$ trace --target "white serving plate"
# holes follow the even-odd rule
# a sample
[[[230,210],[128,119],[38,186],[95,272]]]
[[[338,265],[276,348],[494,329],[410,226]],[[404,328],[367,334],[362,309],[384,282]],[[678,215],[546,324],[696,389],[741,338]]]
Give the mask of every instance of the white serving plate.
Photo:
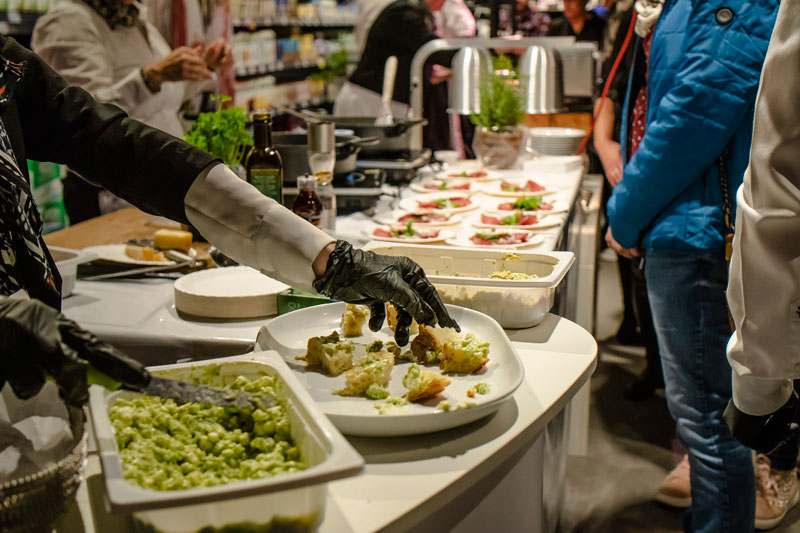
[[[404,199],[399,204],[400,209],[410,212],[414,211],[427,210],[434,212],[459,213],[467,212],[478,208],[480,204],[473,198],[471,198],[471,204],[463,207],[439,209],[423,208],[419,206],[419,202],[428,202],[443,198],[458,198],[465,197],[470,198],[471,193],[467,192],[444,192],[438,193],[423,194]]]
[[[480,192],[488,195],[495,196],[513,198],[524,196],[544,196],[554,194],[558,192],[557,190],[549,189],[547,188],[541,191],[527,191],[515,192],[505,191],[501,189],[502,181],[497,181],[499,182],[488,183],[481,186]],[[503,181],[511,182],[516,184],[523,185],[530,180],[526,179],[504,179]],[[539,183],[545,186],[547,185]]]
[[[192,273],[177,279],[174,284],[175,304],[178,311],[200,317],[230,319],[249,319],[277,315],[277,295],[290,287],[249,267],[237,266],[211,269]]]
[[[415,222],[414,224],[419,227],[434,228],[458,226],[464,221],[462,215],[456,214],[450,214],[450,219],[444,222],[428,223],[423,223]],[[401,224],[398,220],[409,212],[404,211],[395,211],[390,215],[386,215],[375,217],[375,221],[380,224],[384,225]],[[429,213],[434,211],[415,210],[411,213]]]
[[[435,237],[425,238],[414,237],[408,238],[379,236],[374,234],[375,229],[384,229],[388,230],[391,229],[385,226],[378,227],[380,228],[366,229],[364,230],[363,235],[369,240],[378,240],[388,242],[420,244],[442,243],[454,237],[455,235],[452,231],[444,230],[439,230],[439,235]],[[424,231],[434,231],[434,229],[429,227],[425,227]]]
[[[474,228],[500,229],[522,229],[530,231],[535,231],[553,228],[559,226],[563,219],[561,216],[555,215],[542,216],[539,211],[536,215],[540,218],[536,224],[528,225],[514,225],[492,224],[481,222],[480,219],[472,224]],[[499,217],[508,216],[514,212],[502,211],[491,211],[486,214]]]
[[[567,213],[571,209],[568,201],[550,198],[544,198],[544,202],[553,202],[553,209],[547,210],[525,211],[529,213],[535,213],[540,216],[554,214]],[[503,213],[503,212],[508,213],[513,212],[500,209],[501,204],[513,203],[516,198],[508,198],[500,201],[492,201],[488,210]],[[531,196],[536,196],[536,194],[532,194]]]
[[[125,253],[126,244],[110,244],[108,245],[102,245],[92,246],[82,249],[86,252],[95,254],[96,259],[111,262],[123,264],[151,266],[157,266],[174,264],[174,261],[169,260],[163,261],[149,261],[133,259]]]
[[[487,314],[496,320],[505,328],[513,329],[535,327],[546,317],[553,304],[556,289],[564,279],[575,260],[573,252],[514,251],[512,255],[506,250],[463,248],[444,246],[418,246],[407,244],[394,244],[371,242],[364,249],[385,255],[409,257],[420,265],[445,302],[468,307]],[[504,270],[529,274],[533,279],[523,280],[491,279],[491,273]]]
[[[426,404],[412,404],[389,408],[386,414],[380,414],[375,408],[376,402],[361,398],[344,397],[333,394],[333,390],[342,388],[346,382],[344,376],[329,377],[317,372],[306,371],[304,363],[297,361],[295,357],[305,355],[308,337],[327,335],[339,328],[344,303],[334,303],[299,310],[279,317],[262,327],[256,346],[276,350],[287,360],[298,378],[322,410],[342,433],[356,436],[385,437],[420,434],[443,430],[467,424],[496,412],[504,401],[510,397],[522,382],[524,370],[518,355],[500,325],[491,318],[481,313],[460,307],[448,306],[448,310],[464,331],[474,333],[480,338],[490,342],[490,360],[485,369],[477,375],[450,375],[452,382],[440,397]],[[402,363],[394,367],[389,388],[392,395],[401,396],[405,391],[402,385],[402,378],[411,364]],[[394,339],[388,326],[375,334],[365,326],[363,336],[351,340],[360,343],[369,343],[376,339],[388,341]],[[443,399],[449,400],[454,406],[459,402],[468,400],[476,402],[476,407],[446,412],[435,407]],[[466,395],[467,390],[479,382],[490,383],[490,394],[469,399]]]
[[[443,180],[439,178],[430,179],[430,177],[422,180],[413,182],[408,186],[412,191],[425,194],[443,192],[461,192],[466,195],[474,192],[474,185],[467,180]],[[465,183],[471,186],[469,189],[454,189],[450,190],[446,189],[445,190],[429,189],[425,185],[432,183],[463,184]]]
[[[306,391],[278,354],[273,352],[150,368],[154,372],[180,378],[191,375],[193,369],[211,364],[223,364],[223,373],[231,376],[269,374],[278,377],[283,386],[282,395],[286,398],[290,416],[292,436],[310,465],[306,470],[257,480],[239,481],[217,486],[177,491],[156,491],[142,488],[125,480],[114,434],[108,415],[108,407],[118,398],[132,396],[130,392],[110,392],[97,386],[92,387],[90,393],[91,418],[111,509],[116,512],[134,512],[137,519],[166,533],[181,533],[199,530],[204,527],[223,527],[232,523],[265,524],[276,514],[284,517],[313,516],[319,521],[323,519],[327,492],[326,482],[358,474],[365,464],[363,459],[324,416]]]
[[[528,241],[524,243],[500,245],[499,244],[487,245],[474,244],[469,238],[477,231],[494,232],[497,230],[491,229],[481,230],[473,229],[463,233],[452,239],[447,240],[446,243],[452,246],[472,248],[484,250],[513,250],[531,248],[542,245],[544,238],[534,232],[520,229],[510,229],[507,231],[515,233],[525,233],[529,234]]]
[[[456,166],[452,166],[436,175],[437,179],[448,180],[454,180],[467,181],[475,183],[483,183],[495,181],[500,179],[500,175],[495,172],[486,169],[487,175],[482,177],[467,177],[460,175],[452,175],[464,172],[470,172],[484,170],[478,162],[477,166],[466,166],[462,167]]]

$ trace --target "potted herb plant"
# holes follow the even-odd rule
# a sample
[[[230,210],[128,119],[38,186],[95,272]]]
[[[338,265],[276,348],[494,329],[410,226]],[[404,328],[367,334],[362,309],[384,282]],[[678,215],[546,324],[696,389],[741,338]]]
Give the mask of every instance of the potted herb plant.
[[[475,153],[486,168],[505,169],[514,167],[524,143],[524,132],[519,124],[523,116],[523,105],[519,94],[517,77],[509,59],[500,55],[495,64],[495,72],[481,88],[480,95],[481,112],[470,116],[471,121],[476,127],[473,143]]]
[[[193,126],[184,136],[184,140],[214,156],[219,158],[241,176],[244,176],[243,172],[242,161],[248,150],[253,143],[253,139],[247,128],[248,117],[246,112],[241,108],[232,106],[223,108],[222,104],[231,99],[223,95],[217,95],[215,98],[217,102],[217,109],[213,112],[201,113]]]

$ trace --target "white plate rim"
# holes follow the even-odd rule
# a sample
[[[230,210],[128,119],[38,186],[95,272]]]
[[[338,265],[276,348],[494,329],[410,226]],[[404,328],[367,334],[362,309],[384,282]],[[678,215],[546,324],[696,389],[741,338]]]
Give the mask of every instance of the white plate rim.
[[[480,249],[494,249],[501,250],[534,248],[542,245],[544,241],[543,236],[539,233],[531,231],[519,229],[515,229],[517,232],[522,231],[530,234],[529,241],[525,243],[509,245],[478,245],[473,243],[468,237],[464,236],[446,241],[446,243],[453,246]]]
[[[391,217],[376,216],[372,219],[378,224],[383,225],[401,224],[398,219],[405,215],[414,213],[418,214],[422,213],[433,214],[439,214],[440,210],[419,210],[412,212],[403,210],[399,211],[395,211]],[[457,213],[446,213],[451,216],[450,220],[442,223],[424,223],[414,222],[416,226],[428,228],[448,228],[461,225],[464,221],[463,216]]]
[[[128,257],[125,253],[126,244],[108,244],[104,245],[96,245],[87,247],[82,250],[93,253],[97,256],[96,259],[120,264],[125,264],[149,266],[158,266],[175,264],[175,262],[170,260],[164,261],[152,261],[138,260]]]
[[[462,213],[474,210],[479,208],[479,204],[471,197],[471,194],[460,194],[447,193],[445,194],[434,194],[430,195],[430,199],[434,199],[438,198],[447,197],[448,194],[452,197],[469,197],[471,204],[467,206],[457,208],[437,209],[420,208],[418,202],[425,200],[427,195],[420,195],[403,199],[398,206],[405,211],[411,211],[412,206],[414,210],[428,210],[435,213],[437,212],[450,213]]]
[[[444,229],[440,230],[439,236],[435,238],[417,238],[407,239],[387,237],[380,237],[373,234],[375,229],[384,228],[388,228],[384,224],[376,228],[368,229],[368,228],[364,230],[364,236],[371,240],[377,240],[387,242],[414,244],[422,244],[443,243],[455,236],[454,232]]]

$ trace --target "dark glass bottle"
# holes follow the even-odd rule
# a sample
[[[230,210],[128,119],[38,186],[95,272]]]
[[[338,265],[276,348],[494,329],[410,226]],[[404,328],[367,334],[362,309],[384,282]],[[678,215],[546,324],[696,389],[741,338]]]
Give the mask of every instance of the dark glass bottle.
[[[293,205],[293,212],[316,226],[320,226],[323,206],[316,192],[316,179],[308,174],[297,179],[298,189],[298,195]]]
[[[283,203],[283,167],[281,158],[272,141],[271,116],[267,113],[255,113],[253,118],[254,144],[247,156],[245,164],[247,181],[253,185],[261,192],[279,203]]]

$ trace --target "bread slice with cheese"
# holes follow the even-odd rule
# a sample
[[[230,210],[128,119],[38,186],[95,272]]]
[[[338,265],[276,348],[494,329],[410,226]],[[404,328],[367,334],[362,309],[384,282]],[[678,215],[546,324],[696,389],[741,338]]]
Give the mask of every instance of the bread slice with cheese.
[[[329,335],[322,337],[313,337],[308,340],[305,360],[309,368],[318,369],[330,376],[337,376],[353,367],[353,357],[354,345],[348,341],[342,341],[339,336],[338,332],[334,332]]]
[[[336,394],[344,396],[365,396],[369,388],[374,385],[379,387],[386,388],[389,384],[394,363],[394,355],[386,351],[379,351],[377,352],[369,352],[362,358],[356,361],[351,369],[344,373],[345,377],[346,383],[344,388],[333,392]]]
[[[421,364],[428,365],[434,365],[438,364],[446,344],[451,341],[459,339],[458,334],[455,329],[449,328],[442,328],[420,325],[418,334],[411,343],[411,350],[415,361]]]
[[[415,402],[435,397],[445,390],[452,381],[447,377],[442,375],[438,372],[431,370],[423,369],[415,364],[411,364],[403,379],[403,386],[407,389],[406,398],[408,401]]]
[[[346,304],[344,312],[342,316],[341,323],[342,332],[345,337],[360,337],[363,333],[363,328],[369,315],[369,309],[364,305]]]
[[[398,309],[393,305],[387,302],[386,306],[386,310],[387,322],[389,327],[392,331],[396,330],[398,314]],[[419,332],[419,326],[416,320],[411,319],[413,320],[409,329],[409,333],[413,335]]]

